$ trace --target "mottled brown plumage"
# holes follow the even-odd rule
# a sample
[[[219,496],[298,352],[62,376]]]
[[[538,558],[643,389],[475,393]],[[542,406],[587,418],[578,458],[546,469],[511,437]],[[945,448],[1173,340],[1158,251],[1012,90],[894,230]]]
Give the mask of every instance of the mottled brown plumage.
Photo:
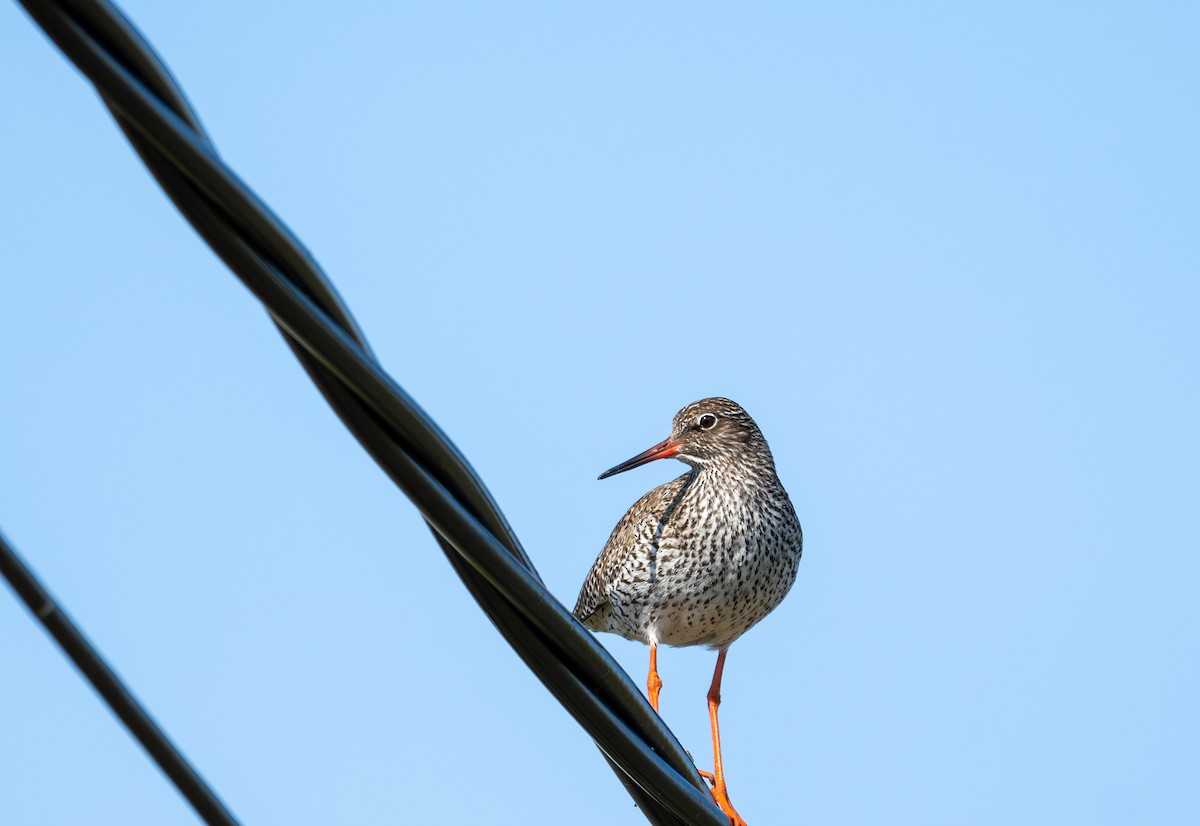
[[[573,614],[588,627],[648,643],[652,653],[647,692],[656,711],[660,682],[655,665],[658,642],[676,646],[705,645],[720,651],[709,698],[715,757],[714,796],[735,825],[744,823],[729,802],[721,767],[716,708],[719,701],[720,678],[729,645],[778,606],[794,582],[802,550],[802,531],[792,504],[777,475],[772,454],[756,423],[739,405],[726,398],[708,398],[686,406],[675,417],[670,438],[602,475],[600,479],[660,458],[675,457],[692,466],[686,474],[647,493],[621,518],[583,585]]]

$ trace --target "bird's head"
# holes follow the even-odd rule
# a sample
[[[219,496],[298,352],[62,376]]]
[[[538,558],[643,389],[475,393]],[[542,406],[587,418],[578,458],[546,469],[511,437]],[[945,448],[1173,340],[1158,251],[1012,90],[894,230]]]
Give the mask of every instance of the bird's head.
[[[701,400],[685,406],[674,417],[671,435],[664,441],[601,474],[598,478],[603,479],[658,459],[676,458],[696,468],[700,468],[711,465],[744,461],[765,461],[773,467],[770,451],[756,423],[737,403],[727,398],[715,397]]]

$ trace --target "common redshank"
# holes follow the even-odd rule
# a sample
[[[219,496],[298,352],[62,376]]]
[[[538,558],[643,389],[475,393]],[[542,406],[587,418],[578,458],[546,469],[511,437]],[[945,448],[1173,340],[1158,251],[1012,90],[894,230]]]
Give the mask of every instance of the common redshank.
[[[734,401],[717,397],[694,402],[676,413],[669,438],[600,475],[600,480],[661,458],[676,458],[691,466],[686,474],[643,495],[618,523],[584,583],[573,614],[590,629],[614,633],[649,644],[648,698],[657,713],[662,682],[657,671],[656,649],[659,643],[675,646],[705,645],[719,653],[707,698],[714,752],[714,773],[701,772],[712,784],[714,798],[734,826],[746,826],[729,799],[722,763],[718,718],[722,675],[729,646],[774,609],[792,588],[802,551],[802,531],[793,506],[777,475],[772,454],[755,421]]]

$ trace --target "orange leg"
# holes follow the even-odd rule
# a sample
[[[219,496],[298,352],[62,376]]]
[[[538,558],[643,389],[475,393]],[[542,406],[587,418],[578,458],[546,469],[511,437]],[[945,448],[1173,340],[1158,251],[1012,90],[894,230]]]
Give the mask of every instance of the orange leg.
[[[656,713],[659,711],[659,696],[662,686],[662,682],[657,672],[656,643],[650,642],[650,654],[649,671],[647,681],[647,686],[649,702]]]
[[[707,696],[714,751],[714,768],[713,795],[723,812],[730,818],[731,826],[747,826],[745,822],[733,807],[728,795],[723,770],[718,719],[718,708],[721,700],[720,687],[727,650],[720,650],[711,686]]]

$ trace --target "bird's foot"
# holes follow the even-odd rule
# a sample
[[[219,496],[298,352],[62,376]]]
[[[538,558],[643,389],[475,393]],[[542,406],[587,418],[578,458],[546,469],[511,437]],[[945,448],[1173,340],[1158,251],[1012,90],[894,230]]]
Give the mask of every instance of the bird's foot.
[[[738,810],[733,808],[733,803],[730,799],[730,794],[723,783],[716,783],[714,777],[707,772],[700,772],[700,776],[713,784],[713,798],[730,821],[730,826],[746,826],[746,821],[738,814]]]
[[[697,768],[698,774],[711,785],[715,786],[716,782],[716,778],[714,774],[701,769]],[[685,749],[685,753],[692,762],[695,763],[695,761],[689,750]]]
[[[745,820],[741,817],[733,806],[730,800],[724,784],[714,786],[713,790],[713,795],[718,805],[725,814],[729,817],[731,826],[747,826]]]

